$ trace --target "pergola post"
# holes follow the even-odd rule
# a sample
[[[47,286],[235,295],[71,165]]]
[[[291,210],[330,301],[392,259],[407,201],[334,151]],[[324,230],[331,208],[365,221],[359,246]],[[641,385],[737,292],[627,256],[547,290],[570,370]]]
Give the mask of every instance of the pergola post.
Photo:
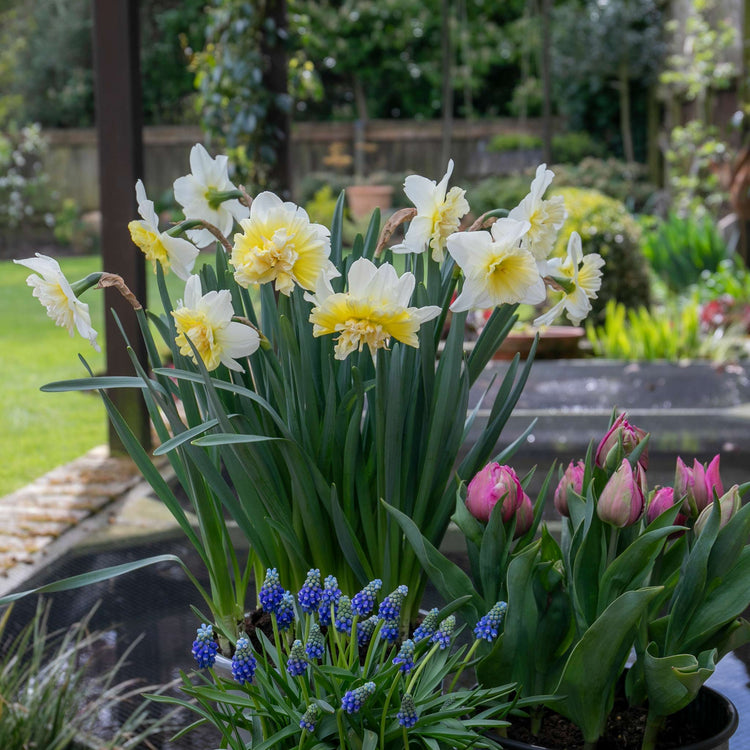
[[[101,246],[103,269],[121,276],[138,300],[146,306],[145,259],[131,241],[126,225],[138,215],[134,184],[143,174],[142,121],[139,57],[138,0],[92,0],[94,24],[94,57],[101,224]],[[130,343],[141,362],[146,361],[146,352],[133,309],[115,289],[106,289],[105,294],[106,311],[105,318],[106,366],[108,375],[133,375],[133,368],[122,335],[111,312],[115,311]],[[140,391],[114,388],[109,395],[145,448],[150,448],[150,431],[148,413]],[[123,445],[110,424],[109,445],[112,453],[124,453]]]

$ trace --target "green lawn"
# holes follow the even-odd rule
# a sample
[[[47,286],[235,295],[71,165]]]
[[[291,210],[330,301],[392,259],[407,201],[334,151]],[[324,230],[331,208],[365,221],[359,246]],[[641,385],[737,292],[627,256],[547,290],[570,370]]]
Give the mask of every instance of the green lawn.
[[[43,393],[38,389],[49,381],[87,376],[77,355],[81,353],[95,372],[104,369],[103,314],[103,293],[97,290],[89,290],[82,298],[90,307],[93,327],[98,331],[103,351],[99,354],[81,337],[70,338],[66,330],[55,325],[24,281],[31,271],[8,261],[0,261],[0,376],[3,386],[0,394],[0,496],[7,494],[61,464],[72,460],[96,446],[106,442],[108,433],[106,413],[98,395],[81,393]],[[97,256],[59,258],[60,265],[69,280],[74,281],[101,268],[101,259]],[[149,270],[149,298],[154,309],[159,308],[154,278]],[[174,298],[181,295],[182,282],[171,274],[168,278]]]

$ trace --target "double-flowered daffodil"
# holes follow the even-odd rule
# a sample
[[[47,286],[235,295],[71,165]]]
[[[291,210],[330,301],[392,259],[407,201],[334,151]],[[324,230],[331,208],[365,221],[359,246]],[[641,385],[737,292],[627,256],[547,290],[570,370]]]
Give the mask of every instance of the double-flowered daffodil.
[[[545,284],[539,272],[536,261],[530,251],[523,246],[522,239],[529,230],[529,223],[501,217],[492,225],[490,231],[476,231],[455,233],[448,238],[448,251],[462,270],[465,278],[462,291],[449,308],[454,312],[493,307],[498,305],[519,303],[536,304],[543,301],[546,296]]]
[[[509,212],[508,217],[516,220],[528,222],[530,226],[528,231],[522,239],[522,246],[530,251],[536,260],[544,260],[549,256],[554,246],[558,231],[562,226],[567,216],[562,196],[555,196],[546,200],[541,198],[549,186],[554,176],[552,171],[546,168],[546,164],[542,164],[537,168],[535,177],[532,181],[529,194],[514,208]]]
[[[554,258],[546,262],[544,272],[562,292],[562,298],[544,314],[534,321],[534,326],[547,325],[553,322],[564,310],[573,324],[578,325],[582,319],[586,317],[592,308],[590,300],[595,299],[601,286],[604,261],[600,255],[595,253],[583,255],[580,235],[574,231],[569,238],[566,258]]]
[[[192,243],[182,238],[172,236],[165,232],[160,232],[158,228],[158,218],[154,208],[154,203],[147,198],[144,185],[140,179],[136,182],[136,196],[138,204],[138,210],[143,220],[134,220],[129,223],[128,227],[132,240],[143,252],[148,260],[152,262],[155,272],[158,261],[166,273],[170,267],[178,277],[186,281],[190,275],[199,251]]]
[[[203,220],[212,224],[226,237],[231,233],[235,219],[239,221],[247,217],[250,210],[236,198],[226,199],[225,193],[236,190],[228,175],[228,156],[220,155],[213,160],[201,144],[197,144],[192,147],[190,154],[191,174],[177,178],[173,184],[175,200],[182,206],[186,219]],[[217,239],[208,229],[190,229],[187,236],[199,247],[208,246]]]
[[[235,269],[235,279],[242,287],[274,281],[276,290],[286,295],[291,293],[295,285],[310,291],[315,290],[317,280],[321,275],[330,278],[340,275],[330,260],[330,232],[324,226],[310,222],[308,215],[304,209],[290,202],[284,202],[272,192],[263,192],[253,200],[248,218],[241,221],[242,232],[234,235],[234,244],[229,262]]]
[[[59,326],[66,328],[72,338],[76,329],[96,350],[101,351],[97,341],[97,331],[92,327],[88,304],[79,300],[56,260],[48,256],[36,253],[36,257],[13,261],[35,272],[27,277],[26,282],[33,290],[33,296],[37,297],[46,310],[49,317]]]
[[[314,295],[304,295],[314,306],[309,319],[313,324],[313,335],[317,337],[329,334],[338,334],[335,350],[335,359],[343,360],[354,351],[362,351],[366,344],[374,358],[378,349],[387,347],[390,340],[395,339],[407,345],[417,348],[419,344],[417,333],[421,324],[438,316],[441,310],[438,306],[413,307],[409,305],[415,285],[415,277],[408,272],[399,277],[394,267],[386,262],[378,267],[368,259],[360,258],[352,264],[348,274],[348,292],[334,292],[329,279],[323,274],[320,278]]]
[[[402,243],[391,248],[396,253],[422,253],[430,247],[434,261],[443,261],[447,237],[457,231],[462,217],[468,213],[470,207],[465,198],[465,190],[455,186],[447,191],[447,186],[455,164],[450,159],[446,173],[440,183],[418,175],[409,175],[404,182],[404,192],[416,207],[417,213],[411,221]]]
[[[215,370],[221,363],[231,370],[242,371],[242,366],[237,362],[237,358],[248,356],[257,350],[260,340],[258,332],[250,326],[231,320],[234,314],[230,290],[211,291],[203,295],[199,276],[192,275],[185,286],[184,299],[179,301],[176,309],[172,312],[175,322],[177,333],[176,341],[182,355],[191,357],[196,362],[190,343],[194,346],[208,371]]]

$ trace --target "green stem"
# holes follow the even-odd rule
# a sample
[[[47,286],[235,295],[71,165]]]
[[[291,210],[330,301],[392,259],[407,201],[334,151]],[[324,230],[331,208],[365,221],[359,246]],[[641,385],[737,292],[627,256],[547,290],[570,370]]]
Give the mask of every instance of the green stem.
[[[258,702],[257,697],[254,690],[252,694],[252,699],[256,709],[256,713],[260,721],[263,738],[265,740],[269,738],[265,718],[260,711],[260,706]]]
[[[309,693],[306,682],[305,675],[300,675],[298,676],[304,700],[306,706],[310,704],[310,700]]]
[[[663,725],[665,717],[655,714],[650,710],[649,710],[642,742],[641,750],[654,750],[659,733]]]
[[[481,640],[476,639],[467,653],[453,679],[449,688],[448,693],[452,693],[457,683],[460,676],[465,668],[468,664],[477,648]]]
[[[619,528],[613,525],[610,531],[610,537],[607,558],[607,567],[609,567],[617,555],[617,547],[619,536]]]
[[[421,673],[432,656],[436,653],[439,648],[439,644],[437,642],[422,660],[412,676],[405,692],[413,695],[413,688],[418,677]]]
[[[358,651],[357,646],[358,642],[357,633],[357,629],[358,615],[354,615],[352,622],[352,626],[350,635],[348,667],[351,668],[355,665],[355,661],[358,656]]]
[[[402,727],[402,731],[404,746],[404,750],[409,750],[409,744],[408,735],[406,727]]]
[[[337,715],[337,725],[338,729],[340,750],[345,750],[346,746],[343,722],[343,709],[339,708],[336,713]]]
[[[381,717],[380,728],[380,746],[381,750],[385,750],[385,729],[388,709],[395,689],[400,679],[400,674],[398,671],[393,681],[385,701]]]
[[[202,220],[197,220],[193,219],[183,221],[167,230],[166,234],[175,237],[190,229],[198,228],[202,228],[203,224]]]
[[[86,291],[96,285],[101,278],[103,272],[94,272],[75,282],[71,283],[71,288],[75,296],[78,297]]]

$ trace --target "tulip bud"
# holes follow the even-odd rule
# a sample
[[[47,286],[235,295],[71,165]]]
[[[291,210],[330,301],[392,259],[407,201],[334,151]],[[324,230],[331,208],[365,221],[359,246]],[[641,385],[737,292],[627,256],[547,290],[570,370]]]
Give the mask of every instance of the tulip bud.
[[[595,462],[597,466],[610,470],[614,470],[623,458],[629,456],[647,435],[645,431],[627,422],[626,414],[622,413],[617,418],[598,446],[595,457]],[[638,462],[644,470],[648,468],[648,460],[647,449],[643,449]]]
[[[672,487],[658,487],[650,494],[646,511],[646,519],[648,524],[652,523],[655,519],[668,509],[672,507],[675,503],[674,491]],[[684,525],[688,518],[682,513],[678,513],[674,522],[677,525]]]
[[[606,523],[621,528],[634,524],[641,516],[644,503],[642,490],[635,472],[625,457],[616,472],[612,475],[602,491],[597,504],[597,513],[600,519]]]
[[[738,485],[733,485],[723,496],[719,498],[720,518],[720,523],[719,528],[723,528],[741,507],[741,502]],[[697,537],[701,534],[707,523],[714,507],[713,502],[700,513],[694,525],[694,531]]]
[[[581,496],[583,489],[583,480],[585,468],[584,462],[580,460],[577,462],[571,462],[566,469],[562,476],[554,493],[554,505],[561,516],[569,517],[568,501],[567,501],[569,489]]]
[[[534,509],[533,504],[529,496],[524,491],[522,501],[516,512],[516,523],[514,535],[514,539],[523,535],[531,528],[534,518]]]
[[[724,494],[723,485],[719,475],[720,455],[717,454],[707,466],[705,472],[705,479],[707,498],[707,502],[710,503],[714,500],[714,491],[716,492],[716,496],[720,497]]]
[[[510,520],[523,500],[523,490],[519,480],[514,470],[507,466],[501,466],[493,461],[477,473],[468,485],[467,492],[466,506],[470,513],[480,521],[487,522],[494,507],[499,500],[502,504],[502,519],[504,523]]]
[[[706,507],[709,501],[706,485],[705,474],[705,470],[703,465],[694,458],[693,469],[693,477],[692,492],[688,495],[694,504],[698,514]]]

